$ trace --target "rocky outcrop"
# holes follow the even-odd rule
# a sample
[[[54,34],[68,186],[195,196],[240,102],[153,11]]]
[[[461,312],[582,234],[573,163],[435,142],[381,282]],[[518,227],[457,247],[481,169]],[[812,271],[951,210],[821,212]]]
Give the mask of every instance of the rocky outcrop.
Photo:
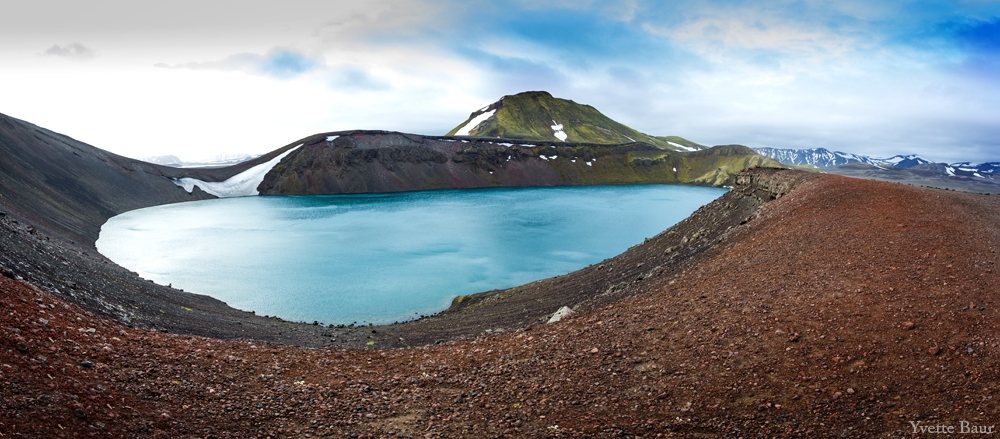
[[[807,180],[809,174],[797,172],[787,172],[787,169],[777,168],[755,168],[751,170],[740,172],[734,175],[734,184],[755,189],[768,194],[772,200],[778,198],[788,193],[798,184]]]
[[[554,313],[552,315],[546,323],[556,323],[576,313],[568,306],[563,306]]]

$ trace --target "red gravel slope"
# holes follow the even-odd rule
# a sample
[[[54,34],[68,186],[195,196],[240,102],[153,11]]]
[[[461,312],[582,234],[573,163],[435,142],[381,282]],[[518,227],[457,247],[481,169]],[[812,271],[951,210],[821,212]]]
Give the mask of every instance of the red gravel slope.
[[[426,347],[394,350],[327,350],[171,335],[129,328],[96,317],[22,282],[0,276],[0,437],[665,437],[894,437],[910,435],[921,426],[965,428],[1000,426],[996,249],[1000,240],[1000,203],[997,198],[831,176],[807,179],[781,198],[764,205],[755,219],[732,229],[693,266],[641,282],[636,295],[555,324]]]

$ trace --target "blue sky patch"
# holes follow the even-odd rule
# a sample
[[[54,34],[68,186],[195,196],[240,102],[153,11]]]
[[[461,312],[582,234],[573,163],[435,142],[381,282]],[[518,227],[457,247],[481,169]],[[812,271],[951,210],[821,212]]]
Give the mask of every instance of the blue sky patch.
[[[288,79],[299,75],[322,66],[323,64],[298,52],[287,49],[275,49],[264,56],[260,61],[257,67],[258,71],[265,75],[281,79]]]

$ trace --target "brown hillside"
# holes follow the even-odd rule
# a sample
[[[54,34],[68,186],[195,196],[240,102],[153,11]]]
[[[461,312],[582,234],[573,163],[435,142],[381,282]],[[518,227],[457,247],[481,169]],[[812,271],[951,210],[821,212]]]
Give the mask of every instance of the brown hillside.
[[[377,350],[312,349],[156,333],[97,318],[53,295],[6,276],[0,277],[0,433],[5,437],[589,437],[895,437],[913,434],[913,424],[962,427],[999,425],[998,284],[995,253],[1000,239],[1000,203],[997,198],[825,175],[805,177],[794,171],[754,170],[740,177],[745,186],[779,196],[671,271],[645,271],[620,288],[625,297],[602,306],[586,307],[566,321],[418,348]],[[651,257],[660,237],[630,250]]]

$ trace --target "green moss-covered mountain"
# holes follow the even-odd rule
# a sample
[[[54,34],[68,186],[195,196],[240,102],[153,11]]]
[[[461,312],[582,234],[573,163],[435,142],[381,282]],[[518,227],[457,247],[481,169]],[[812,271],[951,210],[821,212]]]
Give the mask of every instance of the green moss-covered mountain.
[[[700,150],[706,147],[676,136],[656,137],[642,133],[609,118],[591,106],[577,103],[571,100],[559,99],[544,91],[531,91],[503,97],[498,101],[471,114],[467,120],[447,133],[448,136],[470,136],[545,141],[563,141],[571,143],[614,144],[646,143],[665,150],[688,151]]]

